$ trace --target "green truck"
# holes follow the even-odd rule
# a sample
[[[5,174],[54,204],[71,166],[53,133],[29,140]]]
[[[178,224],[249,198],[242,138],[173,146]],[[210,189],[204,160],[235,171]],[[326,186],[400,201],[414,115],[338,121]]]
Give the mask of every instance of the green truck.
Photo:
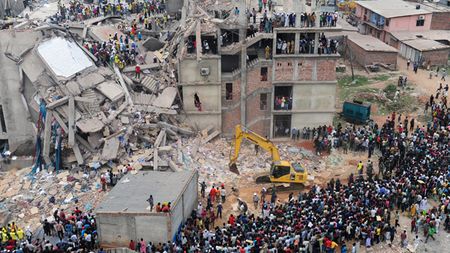
[[[362,101],[354,100],[351,102],[347,101],[343,103],[343,108],[341,116],[347,121],[358,124],[366,124],[369,120],[370,122],[371,104],[369,103],[363,103]]]

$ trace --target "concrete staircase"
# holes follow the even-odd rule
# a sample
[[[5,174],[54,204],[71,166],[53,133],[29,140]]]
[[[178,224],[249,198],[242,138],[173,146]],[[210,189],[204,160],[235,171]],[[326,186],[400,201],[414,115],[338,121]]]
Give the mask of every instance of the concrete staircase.
[[[259,66],[260,60],[259,62],[259,58],[257,58],[247,63],[247,71],[251,71],[253,69],[257,66]],[[239,68],[240,69],[235,69],[231,74],[233,78],[233,79],[237,77],[241,74],[241,69]]]
[[[152,94],[138,93],[132,93],[131,96],[133,100],[134,104],[143,105],[152,105],[154,100],[156,99],[156,95]]]
[[[146,76],[142,79],[141,84],[146,90],[147,90],[153,93],[157,93],[158,91],[158,81],[153,78],[150,76]]]
[[[269,39],[273,38],[273,34],[271,33],[266,33],[258,32],[254,34],[254,37],[248,36],[247,37],[244,41],[237,42],[227,46],[220,49],[221,54],[235,54],[241,51],[241,48],[243,44],[243,42],[247,48],[263,39]]]

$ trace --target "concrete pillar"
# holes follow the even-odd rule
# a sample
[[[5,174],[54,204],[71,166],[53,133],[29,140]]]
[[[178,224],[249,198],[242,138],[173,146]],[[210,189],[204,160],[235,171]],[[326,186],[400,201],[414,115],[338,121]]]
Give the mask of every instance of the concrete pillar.
[[[301,4],[302,0],[293,0],[293,12],[296,14],[295,27],[300,27],[300,18],[301,8]]]
[[[300,32],[296,32],[295,35],[294,53],[295,54],[299,54],[300,38]]]
[[[197,61],[200,61],[202,48],[201,33],[201,25],[200,21],[197,21],[196,26],[196,51]]]
[[[315,36],[314,47],[314,54],[318,54],[319,38],[319,33],[317,32],[315,32]]]
[[[240,112],[241,117],[240,121],[242,126],[246,126],[246,120],[247,122],[246,113],[246,108],[247,86],[247,49],[245,41],[242,45],[241,52],[241,70],[240,91]],[[246,34],[247,30],[246,28],[244,29],[240,29],[239,32],[240,39],[241,41],[246,39]]]
[[[273,52],[272,51],[272,56],[274,56],[278,53],[276,52],[277,38],[277,33],[278,32],[274,31],[273,36],[273,44],[272,48]]]
[[[247,86],[247,46],[245,41],[247,36],[247,30],[248,24],[245,12],[246,10],[246,0],[238,0],[237,5],[239,9],[239,24],[243,26],[239,31],[239,40],[242,41],[241,56],[241,65],[240,100],[240,113],[241,117],[240,119],[241,125],[245,127],[247,122],[246,111]]]
[[[311,8],[312,12],[314,12],[316,16],[315,23],[315,27],[319,27],[320,25],[320,6],[317,6],[317,0],[312,0],[311,3]]]
[[[306,8],[306,4],[305,0],[299,0],[299,4],[300,12],[305,12]]]

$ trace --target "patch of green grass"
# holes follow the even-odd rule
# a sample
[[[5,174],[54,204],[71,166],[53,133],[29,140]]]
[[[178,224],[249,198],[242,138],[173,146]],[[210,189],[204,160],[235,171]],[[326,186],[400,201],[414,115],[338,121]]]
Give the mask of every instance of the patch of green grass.
[[[385,104],[384,106],[387,112],[393,112],[391,111],[402,112],[412,112],[418,109],[417,103],[417,99],[415,97],[411,96],[408,94],[401,94],[399,98],[397,100],[386,103]]]
[[[387,85],[383,90],[386,94],[386,98],[387,97],[391,99],[393,99],[394,96],[396,91],[397,91],[398,87],[394,84],[391,83]]]
[[[383,81],[387,81],[390,77],[390,76],[386,74],[381,74],[383,75],[374,76],[376,77],[372,78],[373,80],[383,82]]]
[[[358,75],[355,75],[355,79],[353,81],[352,78],[350,75],[346,75],[341,78],[339,78],[338,83],[340,87],[356,87],[365,85],[369,84],[369,80],[367,77]]]

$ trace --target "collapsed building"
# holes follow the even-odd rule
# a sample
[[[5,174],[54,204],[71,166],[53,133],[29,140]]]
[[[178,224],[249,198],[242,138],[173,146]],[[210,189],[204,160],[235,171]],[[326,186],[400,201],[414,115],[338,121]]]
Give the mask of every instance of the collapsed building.
[[[316,6],[316,1],[312,1],[311,8],[307,7],[304,1],[295,1],[289,13],[296,13],[296,25],[287,27],[281,25],[268,32],[261,31],[253,32],[252,28],[259,25],[260,15],[256,24],[248,21],[244,11],[247,7],[245,1],[236,2],[240,15],[230,15],[223,19],[214,11],[203,10],[200,6],[196,6],[193,18],[188,17],[184,39],[185,43],[180,51],[178,66],[178,79],[183,101],[183,108],[187,116],[188,124],[201,129],[213,124],[225,136],[230,136],[236,123],[248,127],[262,135],[272,138],[289,137],[293,128],[330,124],[335,113],[336,75],[336,62],[340,56],[337,52],[327,54],[319,53],[319,40],[323,33],[341,32],[340,26],[321,26],[317,17],[315,27],[300,27],[300,13],[309,12],[321,13],[320,6]],[[277,50],[277,43],[279,41],[292,41],[293,52],[285,55]],[[301,50],[300,41],[305,38],[315,43],[307,53]],[[287,100],[286,106],[278,106],[275,102],[281,98]],[[266,48],[270,49],[270,57],[266,57]],[[206,42],[210,50],[201,48]],[[189,0],[187,4],[194,5]]]
[[[83,42],[108,40],[111,33],[126,33],[121,18],[113,16],[92,18],[82,23],[70,22],[64,27],[27,20],[15,25],[11,31],[1,31],[5,39],[1,43],[4,55],[0,57],[7,67],[0,72],[10,87],[18,87],[10,92],[17,97],[12,104],[2,102],[5,115],[5,127],[10,133],[0,136],[10,152],[33,155],[36,168],[43,164],[58,168],[69,168],[76,164],[96,168],[114,160],[116,165],[129,163],[156,169],[160,166],[178,170],[179,152],[166,146],[166,138],[176,142],[180,135],[190,136],[206,128],[208,141],[219,135],[230,136],[236,124],[240,124],[270,138],[289,137],[293,128],[330,124],[335,113],[336,75],[336,61],[340,56],[335,49],[325,53],[320,45],[325,33],[341,32],[341,26],[319,25],[319,17],[309,26],[301,25],[301,13],[322,13],[314,0],[309,8],[304,1],[295,1],[289,14],[295,14],[294,26],[275,25],[280,11],[273,13],[274,29],[254,32],[254,24],[250,23],[243,10],[238,15],[230,13],[235,6],[242,10],[249,8],[244,1],[214,6],[205,11],[198,2],[183,1],[180,20],[171,19],[172,24],[159,31],[141,30],[147,38],[138,43],[141,51],[138,60],[144,75],[139,79],[134,78],[134,66],[125,67],[122,72],[115,66],[100,66],[96,57],[83,46]],[[290,53],[279,51],[278,41],[290,41]],[[310,45],[306,51],[302,40],[307,40]],[[210,45],[207,51],[203,47],[205,41]],[[137,151],[141,156],[131,154]],[[258,14],[258,22],[263,15]],[[1,98],[7,100],[8,95]]]
[[[100,66],[96,57],[82,45],[80,41],[107,40],[109,34],[119,32],[118,26],[119,22],[110,17],[101,17],[77,26],[62,27],[51,24],[32,24],[23,29],[7,30],[1,31],[3,40],[2,46],[3,54],[0,58],[5,64],[1,72],[8,85],[2,89],[9,89],[14,91],[2,93],[2,109],[5,113],[3,119],[4,125],[2,138],[6,148],[15,154],[34,154],[35,170],[48,166],[58,169],[70,168],[76,164],[93,168],[97,168],[112,161],[116,164],[133,164],[133,166],[149,166],[157,170],[158,166],[170,167],[175,171],[177,166],[173,160],[163,158],[158,165],[158,157],[167,156],[171,148],[166,145],[166,138],[176,141],[180,135],[190,135],[194,133],[188,128],[179,127],[182,121],[177,116],[177,107],[174,103],[178,95],[173,67],[169,60],[168,50],[146,51],[145,44],[155,45],[146,41],[140,41],[141,56],[138,61],[143,72],[141,80],[134,78],[134,66],[125,67],[121,72],[117,66]],[[145,149],[147,154],[135,155]],[[161,145],[159,156],[157,152]]]

